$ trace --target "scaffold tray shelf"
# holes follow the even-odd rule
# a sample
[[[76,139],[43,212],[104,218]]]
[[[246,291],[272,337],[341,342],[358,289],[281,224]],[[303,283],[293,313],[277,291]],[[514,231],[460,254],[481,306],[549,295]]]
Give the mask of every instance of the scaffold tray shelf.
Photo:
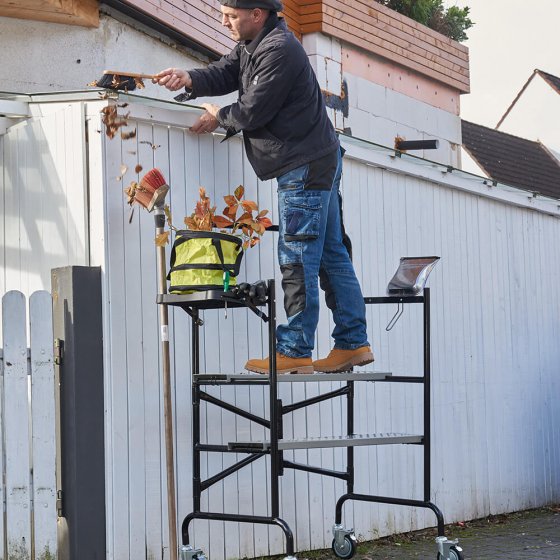
[[[277,382],[287,383],[302,382],[316,382],[357,381],[382,381],[391,378],[392,372],[345,372],[343,373],[329,373],[295,374],[291,375],[285,374],[277,376]],[[193,376],[193,380],[199,384],[268,384],[270,379],[270,375],[246,373],[234,374],[206,373]]]
[[[361,434],[338,436],[315,437],[291,440],[283,439],[278,441],[278,450],[321,448],[346,447],[373,445],[406,444],[421,444],[423,441],[423,436],[414,434],[390,433],[380,434]],[[270,449],[270,441],[255,441],[253,442],[229,442],[228,447],[230,451],[243,450],[266,451]]]

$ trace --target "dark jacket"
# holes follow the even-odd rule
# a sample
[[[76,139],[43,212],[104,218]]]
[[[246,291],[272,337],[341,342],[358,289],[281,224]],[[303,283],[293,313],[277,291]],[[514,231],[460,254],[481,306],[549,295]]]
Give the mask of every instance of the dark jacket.
[[[222,108],[218,114],[218,121],[228,132],[227,138],[242,130],[247,156],[258,177],[263,180],[273,178],[334,151],[339,145],[337,136],[327,114],[321,91],[305,51],[300,43],[287,28],[283,19],[271,14],[263,29],[253,41],[240,43],[228,54],[206,68],[189,71],[194,86],[183,99],[188,98],[223,95],[238,90],[239,98],[236,103]]]

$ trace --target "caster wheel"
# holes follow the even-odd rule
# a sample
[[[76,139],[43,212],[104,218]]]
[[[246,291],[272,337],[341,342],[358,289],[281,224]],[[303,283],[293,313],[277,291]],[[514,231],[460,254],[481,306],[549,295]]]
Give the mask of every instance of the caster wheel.
[[[338,558],[345,559],[349,559],[353,557],[357,549],[357,541],[354,535],[350,534],[351,535],[345,535],[343,545],[339,545],[334,538],[332,544],[332,549],[334,553]]]
[[[464,556],[461,548],[459,547],[452,546],[450,549],[450,553],[449,558],[452,560],[464,560]],[[445,560],[443,556],[438,552],[437,560]]]

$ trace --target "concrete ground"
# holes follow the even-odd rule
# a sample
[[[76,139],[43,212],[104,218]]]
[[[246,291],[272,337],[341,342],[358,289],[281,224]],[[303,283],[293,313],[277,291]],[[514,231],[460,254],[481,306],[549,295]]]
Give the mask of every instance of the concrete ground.
[[[489,517],[484,519],[449,525],[446,529],[446,537],[451,538],[458,538],[465,560],[538,560],[543,559],[560,560],[560,506],[550,506],[545,508]],[[436,530],[429,529],[421,531],[393,536],[370,542],[360,543],[353,559],[357,560],[437,560],[437,548],[435,542]],[[297,554],[298,560],[335,560],[335,556],[330,549],[325,551],[302,552]]]

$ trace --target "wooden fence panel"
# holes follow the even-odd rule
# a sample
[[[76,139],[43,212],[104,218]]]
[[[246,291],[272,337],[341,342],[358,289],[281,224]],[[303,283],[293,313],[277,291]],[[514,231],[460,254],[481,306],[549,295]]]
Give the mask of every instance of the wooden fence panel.
[[[31,462],[29,445],[30,431],[28,419],[28,385],[25,296],[21,293],[16,291],[10,291],[2,299],[3,307],[2,311],[4,362],[4,392],[3,397],[5,472],[7,557],[26,558],[31,556],[30,489],[30,472]]]
[[[5,481],[0,495],[5,505],[5,514],[0,522],[0,558],[22,558],[34,560],[51,560],[56,557],[57,550],[55,405],[52,320],[52,300],[47,292],[37,292],[30,297],[30,328],[31,350],[28,357],[25,296],[20,291],[10,291],[2,297],[3,348],[0,373],[2,380],[0,427],[3,445],[0,472]]]
[[[55,397],[52,321],[52,300],[50,294],[44,290],[32,294],[30,298],[31,387],[32,444],[33,476],[33,519],[35,559],[49,560],[56,551],[57,536],[56,485]]]

